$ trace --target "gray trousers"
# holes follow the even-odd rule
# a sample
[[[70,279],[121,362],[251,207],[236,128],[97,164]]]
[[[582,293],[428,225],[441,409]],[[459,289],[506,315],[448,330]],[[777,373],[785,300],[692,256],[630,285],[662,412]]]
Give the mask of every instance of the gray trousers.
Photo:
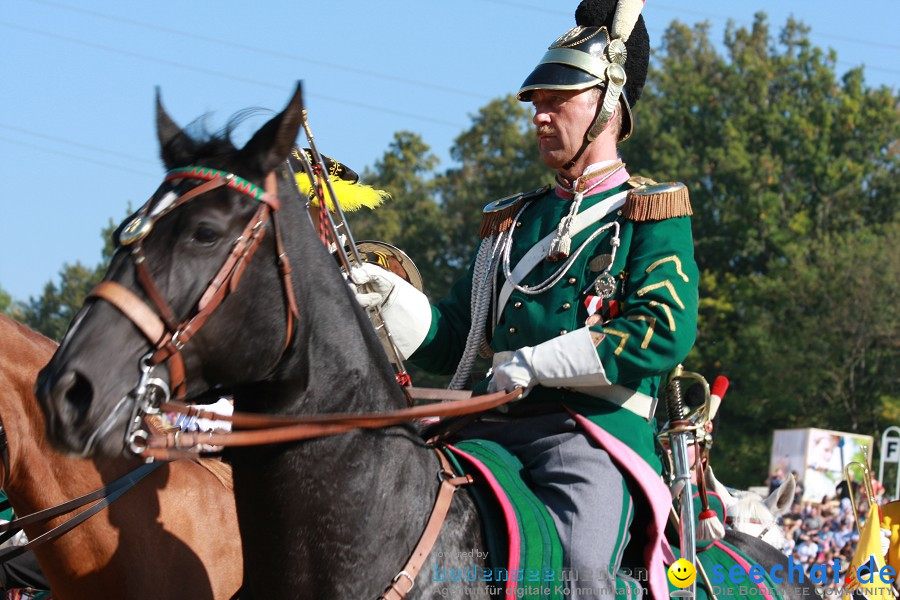
[[[498,421],[480,421],[466,427],[460,433],[461,437],[491,440],[508,449],[522,462],[530,478],[529,485],[538,498],[546,505],[559,533],[564,553],[564,565],[572,581],[566,582],[572,598],[637,598],[641,596],[641,585],[635,581],[628,594],[616,596],[615,573],[619,570],[634,514],[632,499],[623,477],[607,453],[583,432],[568,413],[553,414]]]

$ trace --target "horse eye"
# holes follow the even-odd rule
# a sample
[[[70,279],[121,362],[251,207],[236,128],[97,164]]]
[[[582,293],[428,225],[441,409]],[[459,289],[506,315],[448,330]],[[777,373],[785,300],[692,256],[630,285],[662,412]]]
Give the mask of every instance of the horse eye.
[[[219,236],[215,230],[208,226],[199,225],[192,236],[192,241],[204,245],[210,245],[214,243],[218,240]]]

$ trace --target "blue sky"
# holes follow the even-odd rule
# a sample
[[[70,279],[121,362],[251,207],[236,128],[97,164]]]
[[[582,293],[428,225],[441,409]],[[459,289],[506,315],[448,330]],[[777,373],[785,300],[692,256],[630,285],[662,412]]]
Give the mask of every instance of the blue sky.
[[[450,164],[448,149],[480,107],[491,99],[515,91],[550,42],[573,24],[576,1],[545,3],[529,0],[279,2],[160,0],[138,3],[103,0],[5,0],[0,22],[0,71],[3,83],[0,99],[0,210],[0,286],[21,301],[40,294],[46,281],[55,280],[64,262],[94,265],[100,259],[100,230],[112,219],[120,221],[129,202],[138,207],[160,182],[161,175],[154,123],[154,88],[159,85],[168,111],[183,126],[204,113],[215,130],[235,112],[251,106],[280,111],[298,79],[304,81],[311,125],[320,149],[362,172],[384,153],[396,131],[409,130],[420,134],[447,168]],[[764,11],[777,31],[791,14],[811,27],[813,43],[838,50],[838,72],[864,63],[868,85],[900,85],[900,42],[894,37],[900,13],[898,0],[865,0],[855,3],[832,0],[753,0],[744,3],[697,0],[682,2],[648,0],[644,13],[654,47],[672,19],[688,23],[709,20],[714,41],[720,42],[727,19],[746,26],[757,11]],[[248,121],[245,136],[268,117],[262,114]]]

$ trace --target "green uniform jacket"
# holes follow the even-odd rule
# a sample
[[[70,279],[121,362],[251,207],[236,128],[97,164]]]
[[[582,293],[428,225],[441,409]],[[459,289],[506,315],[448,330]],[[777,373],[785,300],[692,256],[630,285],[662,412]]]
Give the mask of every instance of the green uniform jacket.
[[[660,386],[660,379],[684,359],[695,341],[698,299],[698,272],[693,255],[693,244],[689,217],[678,217],[657,221],[634,222],[623,218],[619,209],[572,237],[572,254],[598,228],[616,219],[620,225],[620,245],[610,272],[618,280],[614,299],[620,303],[621,315],[590,329],[604,335],[596,350],[610,382],[656,397]],[[592,285],[602,269],[603,255],[611,255],[612,227],[590,243],[555,287],[535,296],[513,291],[488,339],[494,352],[530,347],[584,326],[588,316],[584,301],[588,294],[594,294]],[[452,374],[462,354],[470,326],[471,270],[454,285],[449,296],[432,306],[432,324],[425,340],[410,361],[431,372]],[[601,399],[573,391],[536,386],[522,402],[563,402],[627,444],[659,471],[654,434],[648,420]],[[520,218],[514,233],[510,264],[512,269],[532,246],[557,228],[560,219],[568,213],[572,200],[560,198],[553,189],[534,199]],[[534,286],[548,279],[563,262],[542,261],[519,283]],[[612,190],[584,198],[580,212],[610,196],[630,188],[629,183]],[[506,281],[500,269],[498,288]],[[487,380],[475,387],[482,392]]]

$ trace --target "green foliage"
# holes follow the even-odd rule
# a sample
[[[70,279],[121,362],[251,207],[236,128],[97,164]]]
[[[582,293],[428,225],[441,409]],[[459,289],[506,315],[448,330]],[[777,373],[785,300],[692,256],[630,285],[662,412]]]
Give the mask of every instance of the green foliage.
[[[691,27],[675,22],[668,28],[636,114],[637,134],[622,148],[631,169],[661,180],[685,181],[691,189],[696,255],[702,270],[699,341],[687,364],[711,377],[724,371],[733,383],[723,407],[721,434],[713,457],[724,480],[739,486],[758,484],[765,475],[773,429],[814,426],[877,435],[897,409],[897,379],[888,366],[898,360],[897,346],[888,333],[899,329],[895,302],[899,273],[896,252],[885,250],[896,246],[900,122],[897,97],[890,89],[868,89],[858,68],[839,78],[835,75],[836,54],[810,45],[807,28],[790,18],[775,43],[764,15],[758,14],[751,28],[727,27],[724,57],[710,44],[707,24]]]
[[[12,304],[12,298],[8,292],[0,286],[0,312],[7,314]]]
[[[16,303],[8,292],[0,286],[0,313],[4,314],[16,320],[22,320],[22,309],[19,303]]]
[[[459,164],[442,175],[438,184],[442,200],[443,216],[447,232],[446,249],[447,257],[446,264],[455,281],[468,266],[476,246],[475,242],[483,208],[489,202],[515,193],[532,190],[552,180],[552,176],[540,161],[534,130],[530,123],[530,110],[512,95],[491,101],[474,116],[472,126],[456,138],[450,154]]]
[[[708,40],[708,25],[689,27],[675,22],[664,35],[662,55],[648,77],[650,84],[636,110],[637,136],[623,148],[631,166],[648,172],[653,178],[684,180],[691,188],[698,255],[702,269],[743,274],[765,271],[772,260],[784,256],[790,246],[846,228],[859,228],[896,219],[896,182],[886,174],[897,171],[898,118],[896,100],[888,89],[868,90],[862,84],[862,71],[852,70],[839,82],[834,74],[835,52],[824,53],[810,44],[805,27],[790,19],[775,46],[764,16],[759,13],[751,29],[729,27],[725,41],[728,57],[718,56]]]
[[[383,241],[396,246],[406,252],[418,267],[429,293],[442,293],[446,286],[446,275],[441,266],[444,258],[442,245],[443,229],[440,209],[435,199],[434,173],[438,160],[419,136],[410,132],[398,132],[384,155],[371,170],[367,169],[362,176],[363,182],[390,193],[392,198],[374,210],[364,210],[347,217],[355,239],[361,241],[366,239]]]
[[[49,280],[45,285],[42,295],[37,298],[32,297],[24,306],[24,323],[33,329],[57,341],[61,340],[70,322],[83,302],[87,294],[102,277],[103,270],[87,267],[79,262],[73,264],[65,264],[59,274],[59,285]]]
[[[828,236],[815,246],[797,247],[784,263],[772,267],[768,276],[748,277],[745,304],[753,309],[751,324],[736,331],[736,340],[743,356],[756,358],[734,366],[734,373],[750,389],[737,392],[734,412],[740,416],[748,404],[740,400],[744,395],[765,410],[762,424],[779,423],[782,428],[810,426],[880,435],[881,417],[900,390],[894,368],[900,361],[900,350],[895,341],[900,315],[896,299],[900,291],[900,254],[884,251],[900,243],[900,223]]]

